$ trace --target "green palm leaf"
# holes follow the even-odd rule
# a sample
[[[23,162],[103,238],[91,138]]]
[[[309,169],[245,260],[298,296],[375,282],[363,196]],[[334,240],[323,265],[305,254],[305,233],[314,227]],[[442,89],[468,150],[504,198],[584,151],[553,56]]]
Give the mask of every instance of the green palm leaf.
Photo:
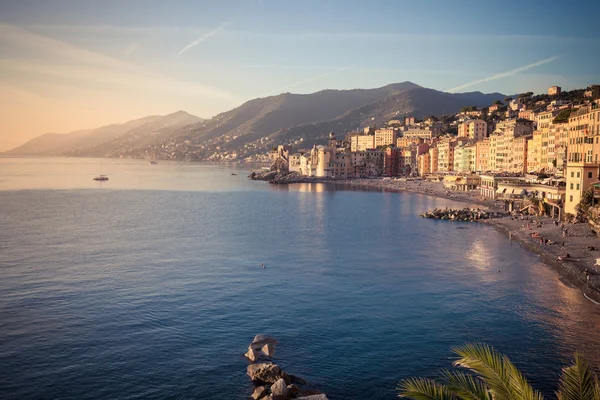
[[[411,398],[415,400],[452,400],[455,398],[452,394],[446,387],[431,379],[423,378],[409,378],[401,381],[397,389],[398,391],[399,397],[404,397]]]
[[[483,344],[471,343],[452,349],[460,357],[453,365],[466,368],[474,372],[482,378],[491,391],[495,400],[543,400],[541,394],[533,389],[522,374],[512,363],[507,357],[498,352],[490,346]]]
[[[482,380],[477,378],[472,375],[461,372],[444,371],[440,374],[444,380],[449,391],[461,399],[466,400],[491,400],[493,399],[489,389]]]
[[[596,376],[590,367],[586,359],[580,354],[576,352],[574,365],[563,368],[560,380],[559,390],[557,396],[559,400],[600,400],[600,387]]]

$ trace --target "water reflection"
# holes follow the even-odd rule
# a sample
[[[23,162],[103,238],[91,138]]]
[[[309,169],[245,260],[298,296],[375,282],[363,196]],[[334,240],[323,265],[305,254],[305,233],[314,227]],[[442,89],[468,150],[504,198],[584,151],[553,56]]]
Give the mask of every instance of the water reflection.
[[[162,161],[153,166],[146,160],[77,159],[73,158],[0,158],[0,172],[1,170],[0,190],[59,189],[67,190],[80,189],[121,190],[163,190],[186,191],[245,191],[258,190],[255,182],[249,181],[242,165],[218,165],[202,163],[194,163]],[[108,175],[109,181],[92,181],[96,175]]]

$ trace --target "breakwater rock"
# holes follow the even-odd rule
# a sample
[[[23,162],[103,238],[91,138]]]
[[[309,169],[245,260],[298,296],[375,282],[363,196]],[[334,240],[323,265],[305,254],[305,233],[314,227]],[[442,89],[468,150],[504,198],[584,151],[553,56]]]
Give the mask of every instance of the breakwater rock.
[[[471,209],[467,208],[461,209],[436,209],[438,208],[427,211],[426,213],[419,215],[423,218],[457,221],[466,221],[470,222],[474,221],[502,217],[502,214],[494,212],[477,209]]]
[[[248,351],[245,355],[251,362],[247,368],[247,374],[255,385],[254,391],[250,397],[254,400],[286,400],[290,399],[307,400],[327,400],[326,395],[315,389],[309,387],[305,380],[292,374],[288,374],[281,369],[277,364],[273,363],[271,359],[274,355],[275,347],[278,343],[276,339],[266,335],[256,335],[253,341],[248,347]]]
[[[301,175],[299,172],[282,172],[267,170],[258,170],[251,173],[247,176],[252,180],[262,180],[274,184],[308,183],[329,182],[334,180],[333,178],[306,176]]]

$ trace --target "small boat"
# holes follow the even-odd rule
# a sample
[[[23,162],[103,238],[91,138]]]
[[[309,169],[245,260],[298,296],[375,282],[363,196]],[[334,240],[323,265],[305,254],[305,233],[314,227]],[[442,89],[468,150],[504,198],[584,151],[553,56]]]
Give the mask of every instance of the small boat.
[[[158,161],[150,161],[150,164],[154,165],[159,163],[156,162]]]
[[[92,179],[95,181],[107,181],[110,179],[105,175],[100,175],[95,177]]]
[[[238,175],[235,173],[231,173],[231,175]]]

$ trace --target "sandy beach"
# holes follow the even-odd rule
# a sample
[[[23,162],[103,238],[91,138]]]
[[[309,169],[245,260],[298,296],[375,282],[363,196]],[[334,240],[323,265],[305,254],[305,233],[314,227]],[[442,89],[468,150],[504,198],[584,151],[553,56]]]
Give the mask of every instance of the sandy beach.
[[[548,265],[554,267],[567,282],[580,288],[586,297],[600,305],[600,267],[596,265],[596,259],[600,259],[600,240],[587,223],[567,223],[563,224],[548,217],[530,216],[511,216],[507,214],[506,217],[480,221],[494,227],[505,234],[511,240],[519,242],[523,247],[537,254]],[[354,179],[335,182],[339,184],[362,187],[387,191],[420,193],[461,202],[486,208],[492,211],[503,211],[503,202],[481,198],[477,190],[469,192],[456,192],[447,190],[441,182],[419,181],[409,181],[386,179]]]

